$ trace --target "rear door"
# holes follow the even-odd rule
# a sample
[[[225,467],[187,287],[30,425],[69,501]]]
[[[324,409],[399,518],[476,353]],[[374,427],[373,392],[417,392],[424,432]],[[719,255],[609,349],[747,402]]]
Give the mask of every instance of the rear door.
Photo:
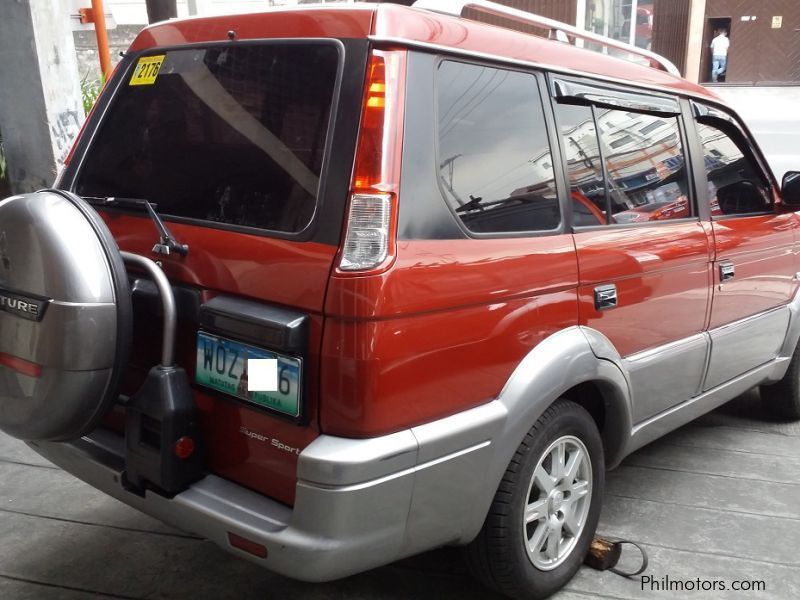
[[[710,389],[774,358],[782,345],[789,321],[788,304],[797,288],[794,248],[797,217],[793,212],[780,210],[776,205],[770,179],[755,151],[756,146],[745,130],[731,114],[709,106],[694,104],[695,128],[704,162],[705,184],[709,201],[715,245],[713,302],[709,326],[712,342],[709,370],[703,389]]]
[[[100,210],[122,249],[158,260],[175,289],[178,306],[178,363],[188,371],[202,415],[210,470],[291,504],[293,500],[297,456],[318,434],[318,377],[325,291],[337,249],[349,184],[364,74],[367,42],[328,40],[281,40],[149,50],[127,58],[111,85],[118,89],[96,112],[106,114],[84,137],[62,184],[99,206],[109,197],[144,199],[154,204],[174,237],[188,248],[188,253],[154,254],[158,231],[144,212],[120,201]],[[158,362],[161,332],[159,304],[152,282],[141,273],[132,272],[136,334],[126,393],[135,391],[147,370]],[[277,358],[279,369],[278,391],[270,393],[248,392],[247,358]]]
[[[579,322],[604,334],[619,352],[630,371],[634,394],[633,416],[636,423],[698,394],[708,349],[704,331],[710,297],[710,246],[706,230],[698,216],[687,171],[685,134],[676,97],[652,96],[618,88],[597,86],[586,81],[556,80],[553,86],[556,99],[555,109],[568,171],[573,210],[572,221],[579,266]]]

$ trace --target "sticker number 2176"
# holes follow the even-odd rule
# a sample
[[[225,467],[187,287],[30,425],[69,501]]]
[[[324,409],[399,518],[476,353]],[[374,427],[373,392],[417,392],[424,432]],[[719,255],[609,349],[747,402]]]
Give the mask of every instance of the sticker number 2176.
[[[128,85],[150,85],[154,84],[166,55],[159,55],[140,58]]]

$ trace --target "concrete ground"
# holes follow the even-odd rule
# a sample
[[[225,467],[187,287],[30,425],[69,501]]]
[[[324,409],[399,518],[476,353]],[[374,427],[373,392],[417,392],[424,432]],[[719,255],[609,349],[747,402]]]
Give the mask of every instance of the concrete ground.
[[[800,597],[800,424],[777,423],[762,415],[757,392],[753,391],[631,456],[609,476],[600,533],[643,542],[651,556],[648,574],[654,578],[719,580],[730,586],[734,580],[764,580],[765,592],[705,592],[682,593],[642,590],[640,582],[583,568],[556,600],[578,600],[588,598],[751,598],[784,600]],[[0,599],[73,600],[88,598],[156,599],[208,598],[265,599],[480,599],[496,597],[469,578],[454,549],[439,550],[345,580],[323,585],[301,584],[270,573],[219,550],[210,543],[165,526],[100,493],[49,464],[20,443],[2,435],[0,449]]]

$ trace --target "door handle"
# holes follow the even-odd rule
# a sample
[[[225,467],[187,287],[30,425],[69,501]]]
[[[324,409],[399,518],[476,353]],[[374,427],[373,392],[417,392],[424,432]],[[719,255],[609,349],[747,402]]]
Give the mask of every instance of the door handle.
[[[597,310],[605,310],[615,308],[617,307],[617,290],[615,284],[609,284],[600,286],[594,288],[594,305]]]
[[[725,281],[731,279],[735,277],[735,267],[733,263],[729,261],[719,263],[719,270],[720,282]]]

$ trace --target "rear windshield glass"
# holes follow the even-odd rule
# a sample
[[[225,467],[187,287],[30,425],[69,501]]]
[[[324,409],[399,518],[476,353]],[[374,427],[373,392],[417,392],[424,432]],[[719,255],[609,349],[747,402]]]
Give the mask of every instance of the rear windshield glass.
[[[140,198],[157,204],[160,214],[286,232],[298,232],[309,224],[315,209],[339,59],[337,48],[331,44],[296,44],[231,45],[199,49],[172,50],[140,57],[121,87],[87,155],[77,181],[76,192],[82,196]]]

